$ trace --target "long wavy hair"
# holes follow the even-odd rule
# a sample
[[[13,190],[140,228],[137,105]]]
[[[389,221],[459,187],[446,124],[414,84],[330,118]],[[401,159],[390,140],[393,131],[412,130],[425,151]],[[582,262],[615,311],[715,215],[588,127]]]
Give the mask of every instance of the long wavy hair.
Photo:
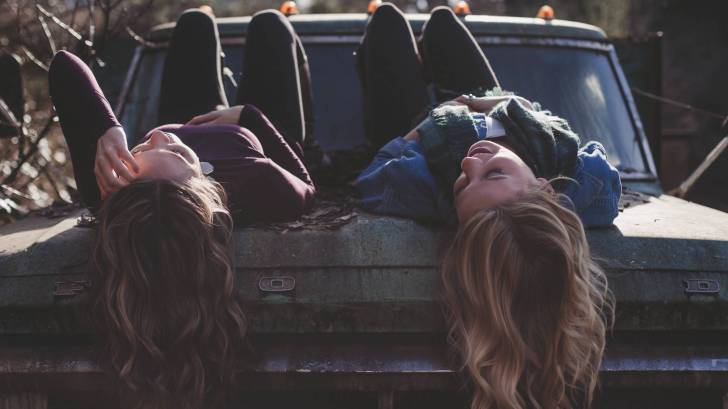
[[[241,341],[245,334],[246,322],[237,300],[232,263],[232,219],[225,206],[224,192],[218,185],[203,178],[194,178],[188,181],[150,180],[133,182],[105,200],[98,216],[98,232],[91,260],[92,286],[90,312],[93,324],[105,345],[104,360],[120,383],[123,397],[131,401],[123,404],[138,408],[198,408],[219,406],[224,400],[224,392],[232,383],[236,361],[241,351]]]
[[[472,409],[567,409],[590,406],[597,381],[605,344],[605,333],[613,314],[613,300],[603,271],[592,259],[582,224],[575,213],[561,205],[553,192],[539,188],[524,194],[516,200],[493,209],[479,212],[460,227],[444,258],[442,271],[444,298],[450,329],[449,338],[458,351],[473,388]]]

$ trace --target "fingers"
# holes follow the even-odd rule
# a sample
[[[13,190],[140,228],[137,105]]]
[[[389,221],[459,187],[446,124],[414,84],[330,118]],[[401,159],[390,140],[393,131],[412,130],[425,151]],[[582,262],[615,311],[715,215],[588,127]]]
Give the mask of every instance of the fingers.
[[[467,104],[459,101],[456,98],[455,100],[452,100],[444,102],[439,106],[467,106]]]
[[[139,165],[134,157],[130,152],[128,149],[125,148],[120,150],[119,155],[120,157],[126,164],[131,166],[134,172],[139,173],[140,169]]]
[[[108,195],[109,189],[108,185],[105,180],[100,169],[101,165],[101,161],[97,155],[94,167],[94,173],[96,177],[97,184],[99,188],[102,193],[102,198]]]
[[[102,155],[97,155],[95,172],[97,177],[97,182],[101,178],[101,184],[106,191],[110,193],[114,192],[122,187],[126,186],[129,182],[125,179],[123,179],[114,174],[114,170],[108,160],[108,155]],[[123,163],[120,165],[126,169]],[[121,161],[117,159],[120,164]]]
[[[219,111],[213,111],[206,114],[201,115],[193,117],[187,124],[188,125],[195,125],[202,124],[214,121],[219,115]]]
[[[462,103],[469,107],[473,111],[485,113],[489,111],[496,105],[502,101],[506,100],[510,97],[496,97],[474,98],[462,97]]]
[[[522,97],[518,96],[519,97],[516,97],[521,104],[525,107],[531,110],[534,110],[534,108],[530,101]]]
[[[133,181],[134,177],[125,164],[117,155],[112,153],[113,154],[106,156],[109,162],[113,171],[115,171],[118,176],[128,181]]]
[[[138,166],[134,158],[132,157],[125,144],[118,144],[101,143],[101,139],[97,149],[96,160],[102,175],[106,180],[109,187],[124,186],[135,178],[121,159],[119,157],[130,157],[132,162]],[[113,172],[117,172],[115,176]]]

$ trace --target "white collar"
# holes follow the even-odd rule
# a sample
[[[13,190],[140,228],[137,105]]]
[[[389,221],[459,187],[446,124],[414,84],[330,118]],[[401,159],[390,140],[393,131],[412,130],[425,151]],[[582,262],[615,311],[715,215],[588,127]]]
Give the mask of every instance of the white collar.
[[[506,134],[505,129],[501,122],[486,115],[485,120],[487,129],[486,138],[487,139],[505,136]]]

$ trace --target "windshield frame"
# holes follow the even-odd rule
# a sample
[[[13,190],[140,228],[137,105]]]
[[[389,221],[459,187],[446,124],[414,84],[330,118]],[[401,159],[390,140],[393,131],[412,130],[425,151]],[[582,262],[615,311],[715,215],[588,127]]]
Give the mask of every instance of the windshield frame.
[[[615,77],[619,91],[625,104],[633,128],[639,141],[641,157],[648,172],[635,172],[625,173],[620,171],[620,177],[625,181],[645,181],[654,182],[658,180],[654,160],[631,92],[627,92],[629,88],[626,78],[617,57],[614,46],[609,42],[567,38],[487,35],[476,35],[474,37],[480,46],[495,45],[516,45],[583,49],[597,52],[605,56]],[[124,83],[115,111],[117,116],[121,119],[143,55],[146,51],[154,51],[168,46],[168,42],[145,42],[137,47]],[[300,35],[303,44],[359,44],[362,35],[339,35]],[[243,35],[232,37],[221,37],[221,45],[245,45],[245,39]]]

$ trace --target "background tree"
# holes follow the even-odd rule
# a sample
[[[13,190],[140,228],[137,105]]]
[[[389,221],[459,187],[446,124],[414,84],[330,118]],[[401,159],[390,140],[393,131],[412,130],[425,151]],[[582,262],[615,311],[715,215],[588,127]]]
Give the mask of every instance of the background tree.
[[[0,44],[3,48],[0,57],[0,159],[0,221],[6,221],[35,209],[58,203],[71,203],[75,192],[75,185],[66,148],[48,95],[47,76],[48,64],[56,51],[65,49],[77,54],[95,70],[102,70],[107,66],[102,56],[111,42],[129,29],[146,22],[143,18],[153,6],[155,0],[76,0],[66,1],[50,0],[46,2],[7,0],[0,4]]]

